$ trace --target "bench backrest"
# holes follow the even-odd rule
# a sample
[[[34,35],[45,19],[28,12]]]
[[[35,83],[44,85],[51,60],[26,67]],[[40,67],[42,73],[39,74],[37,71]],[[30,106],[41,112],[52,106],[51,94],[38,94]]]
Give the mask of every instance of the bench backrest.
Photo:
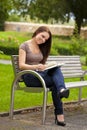
[[[48,60],[49,62],[52,61],[56,61],[58,63],[64,63],[62,62],[66,63],[62,66],[61,67],[62,72],[64,76],[64,78],[80,77],[82,77],[83,72],[80,59],[80,56],[49,56]]]
[[[12,55],[11,57],[13,69],[14,71],[14,72],[15,77],[17,73],[20,72],[19,65],[18,55]]]
[[[80,56],[49,56],[48,61],[48,62],[53,61],[57,61],[55,62],[59,63],[63,62],[61,63],[65,62],[65,64],[61,67],[62,73],[63,71],[64,78],[80,77],[82,77],[83,72],[80,60]],[[16,77],[16,74],[20,71],[18,65],[18,55],[12,55],[12,62],[14,70],[14,73]]]

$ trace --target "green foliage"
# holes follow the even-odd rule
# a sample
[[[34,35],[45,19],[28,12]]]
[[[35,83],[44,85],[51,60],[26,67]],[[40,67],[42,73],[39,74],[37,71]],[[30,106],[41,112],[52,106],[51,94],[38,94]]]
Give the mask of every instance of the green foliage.
[[[58,53],[61,55],[71,55],[71,52],[70,48],[67,48],[63,46],[64,47],[58,47]]]
[[[11,11],[13,5],[11,0],[3,0],[5,1],[0,0],[0,30],[4,30],[4,24],[7,19],[9,15],[9,11]]]
[[[87,3],[87,0],[82,0],[84,1],[78,0],[51,0],[51,3],[50,0],[42,1],[44,0],[31,0],[29,7],[26,13],[28,13],[33,19],[37,17],[38,19],[42,19],[43,21],[47,22],[52,19],[53,21],[53,19],[57,21],[57,22],[60,21],[63,23],[66,21],[66,22],[70,22],[69,21],[71,17],[71,13],[73,15],[78,28],[78,34],[80,34],[80,30],[82,25],[84,24],[87,19],[87,11],[86,7]],[[48,5],[49,3],[49,7]]]
[[[0,32],[0,51],[4,53],[5,54],[10,55],[14,54],[18,54],[18,49],[20,44],[25,41],[29,39],[30,36],[31,38],[31,34],[25,33],[23,33],[19,32],[21,33],[17,32]]]
[[[87,40],[82,38],[79,38],[78,36],[78,38],[74,36],[70,37],[58,36],[53,36],[52,45],[52,46],[50,54],[53,55],[86,55],[87,49]],[[0,53],[3,53],[8,55],[17,54],[18,54],[18,51],[19,45],[27,40],[29,40],[30,39],[32,34],[25,33],[21,32],[0,32]]]
[[[78,34],[80,34],[80,30],[82,25],[85,23],[87,23],[87,11],[86,7],[87,3],[87,0],[82,0],[84,1],[78,0],[47,0],[43,1],[43,0],[12,0],[3,0],[5,1],[0,0],[0,30],[4,30],[4,25],[5,21],[9,18],[10,22],[13,18],[14,21],[19,21],[21,14],[23,17],[30,14],[31,18],[36,20],[38,17],[38,21],[42,20],[46,22],[51,21],[52,24],[54,20],[58,23],[58,21],[61,21],[62,23],[66,22],[70,22],[69,21],[71,17],[71,12],[75,18],[75,21],[78,27]],[[49,3],[49,7],[48,5]],[[18,18],[17,16],[18,14]],[[11,19],[10,17],[11,15]]]
[[[86,61],[85,65],[87,66],[87,53],[86,56]]]
[[[14,54],[18,54],[18,49],[19,41],[15,38],[11,36],[8,36],[8,38],[0,38],[0,50],[5,54],[9,55]]]
[[[74,55],[85,55],[86,54],[86,50],[85,52],[87,44],[87,40],[84,39],[79,37],[72,36],[70,46],[71,54]]]
[[[58,50],[54,47],[52,47],[51,50],[50,55],[58,55]]]
[[[4,47],[0,46],[0,48],[4,53],[5,55],[9,55],[18,54],[18,47]]]
[[[20,21],[20,17],[16,14],[12,14],[8,17],[7,21],[21,22]]]
[[[87,3],[87,0],[66,0],[68,5],[70,8],[69,13],[72,12],[75,18],[75,21],[77,25],[78,29],[78,34],[80,34],[80,31],[82,24],[83,26],[83,22],[84,24],[87,19],[87,11],[86,7]],[[78,7],[78,8],[77,9],[77,7]],[[81,11],[80,12],[80,10],[81,10]]]
[[[70,38],[69,37],[59,36],[53,36],[53,42],[51,52],[52,55],[59,55],[57,54],[62,55],[70,55],[71,54],[69,46],[70,46]]]
[[[66,11],[64,7],[66,7],[66,1],[64,0],[51,0],[51,3],[50,0],[42,1],[44,0],[32,0],[30,3],[28,12],[31,17],[32,19],[33,17],[33,19],[37,17],[39,19],[41,19],[46,22],[50,19],[54,19],[58,21],[59,20],[60,21],[61,19],[63,23],[66,19],[64,15],[65,15]],[[49,2],[49,7],[48,5]]]

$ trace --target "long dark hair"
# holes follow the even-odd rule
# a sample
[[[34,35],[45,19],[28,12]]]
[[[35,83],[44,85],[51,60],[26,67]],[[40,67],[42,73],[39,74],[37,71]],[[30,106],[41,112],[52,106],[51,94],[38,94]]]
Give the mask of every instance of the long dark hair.
[[[52,35],[48,27],[44,26],[40,26],[33,34],[32,37],[34,37],[38,34],[42,32],[47,32],[49,35],[49,39],[47,40],[46,41],[44,44],[40,44],[39,47],[43,55],[43,60],[40,62],[44,64],[45,63],[50,52],[52,40]]]

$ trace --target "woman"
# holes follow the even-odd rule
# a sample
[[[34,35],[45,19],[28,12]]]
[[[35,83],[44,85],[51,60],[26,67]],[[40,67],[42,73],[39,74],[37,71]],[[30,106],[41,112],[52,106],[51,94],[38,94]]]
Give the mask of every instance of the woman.
[[[27,41],[20,45],[19,52],[19,68],[22,70],[34,70],[38,72],[43,78],[45,81],[47,87],[52,87],[52,95],[53,103],[55,107],[54,114],[55,112],[55,122],[56,124],[61,126],[65,126],[66,124],[64,120],[63,107],[62,101],[61,100],[63,97],[68,98],[69,94],[69,90],[65,88],[64,80],[63,76],[59,67],[57,67],[53,69],[43,71],[46,67],[45,63],[46,63],[47,58],[50,52],[52,40],[52,36],[50,31],[47,27],[43,26],[41,26],[35,31],[31,39]],[[34,86],[36,87],[41,85],[40,81],[37,78],[30,74],[25,74],[24,76],[23,74],[23,79],[27,87],[28,86]]]

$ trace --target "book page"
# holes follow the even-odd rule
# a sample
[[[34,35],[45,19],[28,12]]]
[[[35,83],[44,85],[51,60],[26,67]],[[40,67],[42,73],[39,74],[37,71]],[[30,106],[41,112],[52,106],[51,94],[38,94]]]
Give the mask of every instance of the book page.
[[[60,67],[66,63],[58,63],[55,61],[51,62],[50,62],[45,65],[47,66],[46,69],[43,70],[51,69],[56,67]]]

